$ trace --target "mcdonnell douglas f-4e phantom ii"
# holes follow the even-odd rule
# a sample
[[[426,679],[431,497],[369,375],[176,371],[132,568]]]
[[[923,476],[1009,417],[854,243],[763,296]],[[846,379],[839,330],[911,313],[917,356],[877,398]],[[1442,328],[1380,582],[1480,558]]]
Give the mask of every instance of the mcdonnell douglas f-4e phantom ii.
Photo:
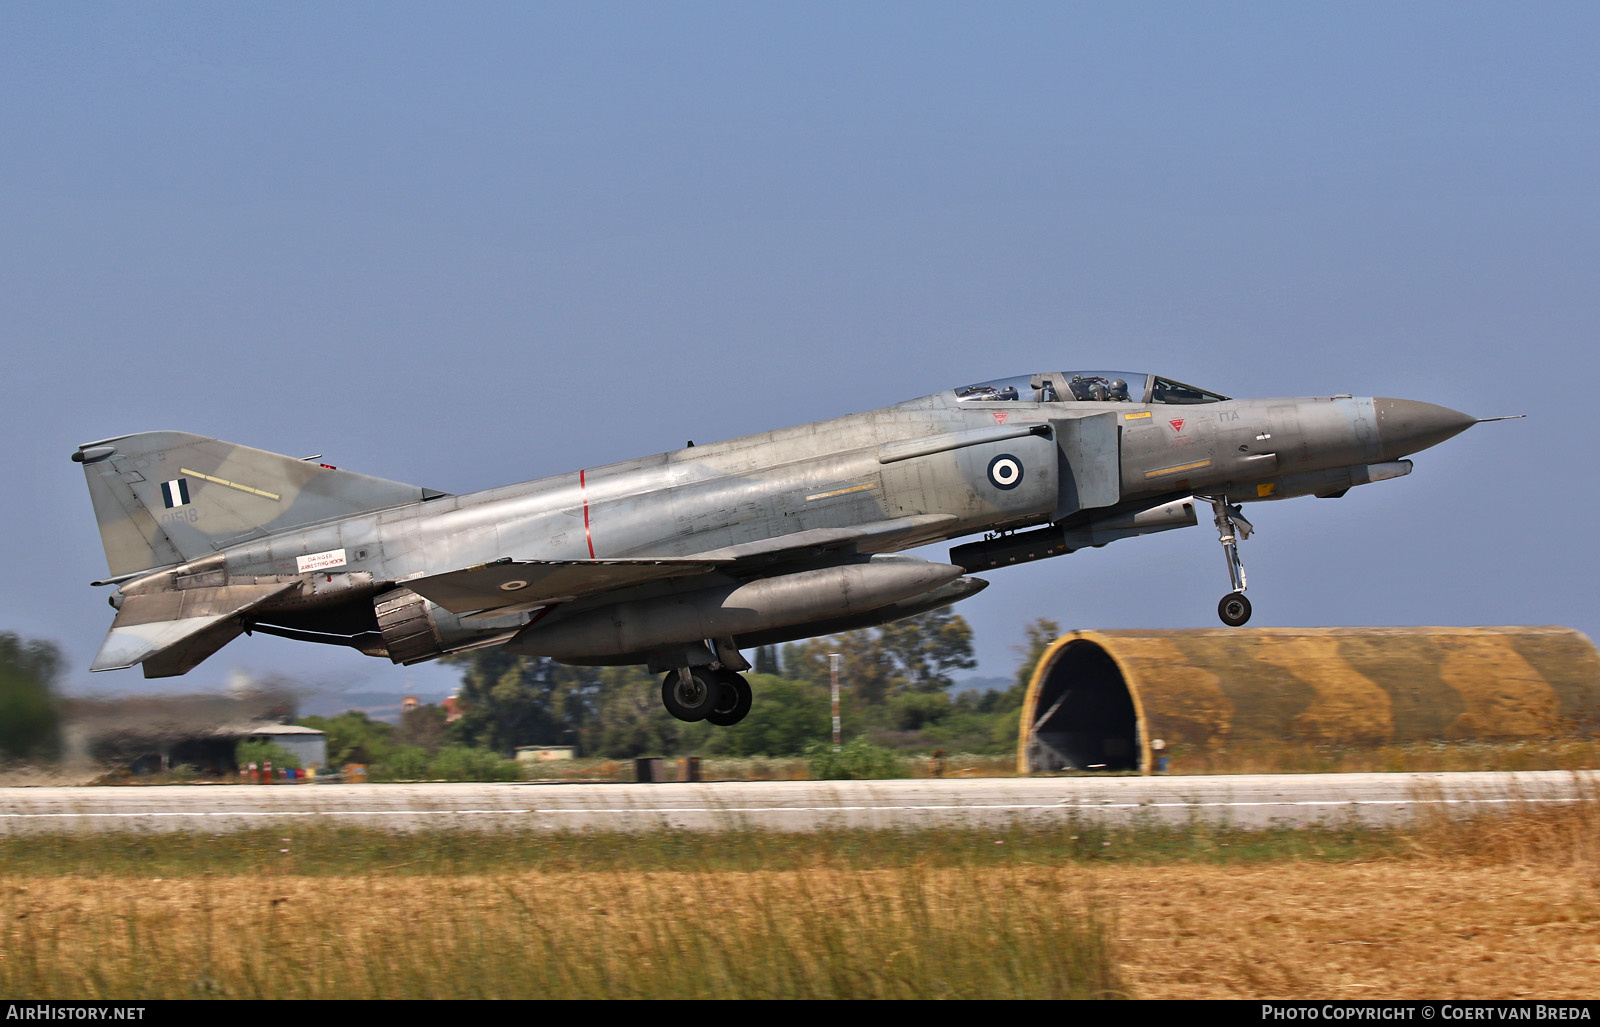
[[[141,433],[84,444],[72,457],[84,467],[109,566],[115,619],[91,670],[142,666],[147,677],[182,675],[245,631],[347,646],[406,665],[488,645],[574,664],[642,664],[663,673],[663,703],[676,718],[732,725],[747,713],[752,699],[741,649],[888,623],[952,604],[987,587],[969,574],[1198,523],[1197,506],[1208,505],[1224,550],[1231,588],[1218,607],[1223,622],[1241,626],[1251,614],[1237,545],[1252,529],[1239,504],[1304,496],[1338,497],[1352,487],[1410,473],[1407,456],[1455,436],[1478,420],[1442,406],[1389,398],[1234,399],[1149,373],[1048,372],[965,386],[878,410],[464,495],[448,494],[185,433]],[[902,550],[980,533],[984,538],[952,548],[948,564],[892,554]]]

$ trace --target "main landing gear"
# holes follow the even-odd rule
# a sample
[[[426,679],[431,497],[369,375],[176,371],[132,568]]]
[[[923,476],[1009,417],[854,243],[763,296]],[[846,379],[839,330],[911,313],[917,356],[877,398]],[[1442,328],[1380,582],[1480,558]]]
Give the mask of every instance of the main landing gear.
[[[750,711],[754,693],[744,676],[725,665],[718,664],[675,668],[667,672],[662,682],[662,701],[668,712],[677,719],[688,722],[703,720],[718,726],[731,726],[743,720]]]
[[[1238,552],[1238,543],[1247,539],[1255,528],[1243,517],[1241,507],[1228,505],[1225,498],[1208,497],[1214,512],[1214,519],[1229,571],[1232,591],[1218,602],[1218,614],[1223,623],[1231,627],[1243,626],[1250,619],[1252,608],[1244,593],[1247,587],[1244,570]]]

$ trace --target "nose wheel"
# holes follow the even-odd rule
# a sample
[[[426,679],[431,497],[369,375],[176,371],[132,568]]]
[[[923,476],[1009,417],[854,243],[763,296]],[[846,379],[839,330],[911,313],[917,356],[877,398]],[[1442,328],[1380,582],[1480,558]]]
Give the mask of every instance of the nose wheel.
[[[1219,601],[1218,608],[1219,617],[1225,625],[1232,627],[1241,626],[1248,622],[1252,611],[1251,603],[1244,594],[1235,592],[1225,596]]]
[[[1224,624],[1231,627],[1243,626],[1249,620],[1252,610],[1251,604],[1244,594],[1247,587],[1245,575],[1237,546],[1254,532],[1253,525],[1244,517],[1240,506],[1227,504],[1225,498],[1210,498],[1210,502],[1214,512],[1214,519],[1228,568],[1232,591],[1221,599],[1218,605],[1218,615]]]

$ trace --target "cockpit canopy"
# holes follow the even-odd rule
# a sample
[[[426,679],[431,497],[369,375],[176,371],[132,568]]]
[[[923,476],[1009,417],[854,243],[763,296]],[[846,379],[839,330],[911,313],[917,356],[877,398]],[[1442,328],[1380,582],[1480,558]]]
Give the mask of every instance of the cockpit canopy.
[[[958,402],[1119,402],[1187,405],[1225,401],[1228,397],[1152,374],[1105,371],[1080,371],[1076,372],[1046,372],[993,380],[957,388],[955,394]]]

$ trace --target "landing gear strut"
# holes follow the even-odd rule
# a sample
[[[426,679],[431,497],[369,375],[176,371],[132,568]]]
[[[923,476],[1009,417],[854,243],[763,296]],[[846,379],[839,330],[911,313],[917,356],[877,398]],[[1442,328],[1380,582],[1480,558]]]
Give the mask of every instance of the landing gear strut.
[[[1252,608],[1244,593],[1247,587],[1245,575],[1238,551],[1238,543],[1247,539],[1254,530],[1249,521],[1243,517],[1241,507],[1236,505],[1229,506],[1224,498],[1209,498],[1215,515],[1214,519],[1229,571],[1232,591],[1221,599],[1218,605],[1218,614],[1223,623],[1231,627],[1243,626],[1250,619]]]

